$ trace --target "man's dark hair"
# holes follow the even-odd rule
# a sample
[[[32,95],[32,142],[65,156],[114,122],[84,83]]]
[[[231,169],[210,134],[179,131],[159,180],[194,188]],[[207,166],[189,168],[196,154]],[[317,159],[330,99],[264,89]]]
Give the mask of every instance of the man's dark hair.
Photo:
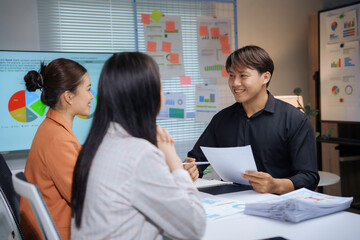
[[[230,54],[226,61],[226,69],[228,73],[231,69],[235,71],[244,67],[256,70],[261,74],[268,72],[272,75],[274,70],[274,65],[272,60],[268,53],[262,48],[257,46],[252,45],[248,45],[241,48],[237,50]],[[269,85],[270,79],[267,85]]]

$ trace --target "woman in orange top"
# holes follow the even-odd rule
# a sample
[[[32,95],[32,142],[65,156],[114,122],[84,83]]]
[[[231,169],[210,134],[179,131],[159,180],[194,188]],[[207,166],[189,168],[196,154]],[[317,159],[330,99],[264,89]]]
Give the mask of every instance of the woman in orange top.
[[[73,120],[76,114],[87,116],[90,112],[90,102],[94,98],[90,90],[91,84],[89,76],[85,68],[76,62],[68,59],[60,59],[52,60],[46,67],[42,62],[40,72],[32,71],[28,72],[24,79],[26,83],[26,87],[28,91],[34,91],[38,89],[42,89],[41,99],[43,103],[50,107],[44,120],[39,127],[33,140],[26,164],[25,169],[25,176],[29,182],[38,185],[48,208],[62,239],[70,239],[71,210],[70,203],[73,171],[81,146],[72,130]],[[21,198],[20,207],[21,224],[25,239],[42,239],[42,236],[30,206],[26,199]]]

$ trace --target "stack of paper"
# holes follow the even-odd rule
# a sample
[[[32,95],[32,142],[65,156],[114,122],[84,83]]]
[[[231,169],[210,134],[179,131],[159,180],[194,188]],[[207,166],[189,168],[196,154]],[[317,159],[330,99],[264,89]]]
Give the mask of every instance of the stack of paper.
[[[337,197],[319,193],[308,190],[308,189],[303,188],[280,196],[273,197],[273,199],[252,203],[246,203],[244,213],[247,214],[267,217],[283,221],[297,222],[333,213],[349,208],[353,199],[352,197]]]

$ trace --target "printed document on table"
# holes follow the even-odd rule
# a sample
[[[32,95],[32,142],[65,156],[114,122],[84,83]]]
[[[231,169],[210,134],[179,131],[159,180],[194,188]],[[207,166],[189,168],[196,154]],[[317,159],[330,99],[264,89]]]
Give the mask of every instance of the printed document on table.
[[[257,171],[257,169],[253,155],[250,145],[240,147],[233,147],[219,148],[205,147],[201,146],[201,150],[202,150],[205,156],[219,176],[224,180],[227,181],[241,184],[250,185],[247,179],[245,179],[240,175],[248,170],[251,171]]]

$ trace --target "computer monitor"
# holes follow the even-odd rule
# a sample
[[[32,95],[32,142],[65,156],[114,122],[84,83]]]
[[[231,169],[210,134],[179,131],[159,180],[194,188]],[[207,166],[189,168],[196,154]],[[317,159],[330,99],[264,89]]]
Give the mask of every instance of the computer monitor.
[[[83,144],[87,136],[91,123],[97,100],[97,90],[100,73],[105,62],[113,53],[84,53],[62,52],[17,51],[0,51],[0,148],[0,152],[24,150],[30,149],[31,144],[38,127],[45,118],[48,108],[40,101],[41,91],[30,92],[26,90],[25,86],[24,77],[29,70],[39,70],[40,66],[40,62],[48,63],[53,60],[59,58],[67,58],[76,61],[86,68],[90,76],[92,88],[92,92],[95,98],[93,99],[91,104],[90,115],[86,117],[80,116],[76,116],[73,123],[73,130],[80,143]]]

